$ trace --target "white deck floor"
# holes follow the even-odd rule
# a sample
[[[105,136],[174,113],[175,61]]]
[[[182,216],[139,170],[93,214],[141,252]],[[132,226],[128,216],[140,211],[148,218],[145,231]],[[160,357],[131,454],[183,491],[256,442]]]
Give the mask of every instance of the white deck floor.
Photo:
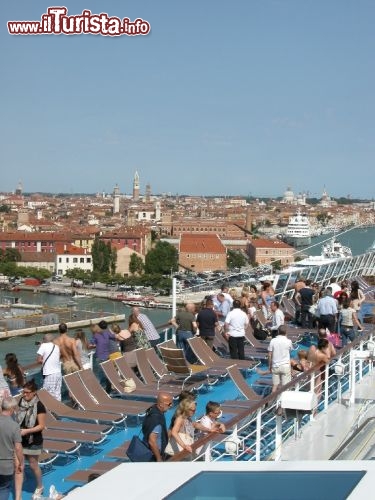
[[[341,403],[335,402],[328,407],[327,411],[319,413],[315,418],[315,420],[302,427],[302,436],[297,440],[293,436],[285,442],[282,446],[281,460],[286,461],[309,460],[328,460],[339,447],[349,436],[351,429],[355,426],[359,418],[362,418],[361,422],[367,418],[375,416],[375,406],[371,405],[364,416],[365,405],[375,401],[375,370],[373,372],[364,377],[362,381],[356,384],[356,401],[354,405],[349,405],[349,393],[345,393]],[[367,443],[367,448],[375,442],[373,437],[371,442]],[[352,457],[353,460],[362,458],[358,455]]]

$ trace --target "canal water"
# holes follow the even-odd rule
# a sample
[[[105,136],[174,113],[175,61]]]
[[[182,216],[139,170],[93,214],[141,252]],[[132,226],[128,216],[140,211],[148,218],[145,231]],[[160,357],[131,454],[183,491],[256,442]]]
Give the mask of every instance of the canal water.
[[[367,227],[365,228],[354,228],[337,235],[335,238],[345,246],[349,247],[352,251],[353,256],[361,255],[367,251],[372,246],[375,241],[375,227]],[[333,234],[327,234],[312,238],[311,246],[302,250],[302,253],[306,253],[308,255],[320,255],[321,253],[323,243],[333,237]]]
[[[35,362],[36,358],[36,352],[38,348],[35,343],[42,339],[42,334],[22,337],[16,337],[4,340],[0,340],[0,364],[4,369],[4,357],[6,353],[15,352],[21,365],[27,365]],[[128,326],[127,319],[131,312],[131,308],[125,305],[120,301],[115,301],[103,298],[88,297],[77,299],[75,307],[81,311],[87,312],[90,318],[94,312],[96,317],[117,314],[125,314],[125,321],[120,325],[124,328]],[[68,296],[56,295],[41,292],[37,293],[22,291],[18,292],[0,291],[0,303],[4,303],[7,298],[19,297],[20,302],[27,304],[37,304],[43,306],[67,308],[71,311],[72,319],[74,321],[74,308],[67,305],[72,298]],[[151,320],[156,327],[165,324],[171,317],[171,310],[162,310],[151,309],[143,311]],[[91,335],[89,329],[84,329],[89,339]],[[69,333],[74,334],[74,329]],[[84,312],[80,317],[84,316]]]
[[[20,363],[25,365],[35,362],[37,347],[34,342],[41,341],[42,334],[26,337],[21,337],[4,340],[0,340],[0,363],[3,367],[5,354],[9,352],[16,352]],[[103,298],[98,298],[89,297],[76,299],[77,309],[90,313],[94,313],[98,317],[108,314],[126,314],[126,319],[122,326],[127,327],[127,319],[131,311],[130,307],[126,306],[120,301],[114,301]],[[74,320],[74,309],[67,304],[72,299],[70,296],[56,295],[46,293],[20,292],[14,293],[10,292],[0,291],[0,304],[8,297],[18,297],[22,302],[30,304],[46,305],[52,307],[61,307],[66,309],[70,307],[72,318]],[[351,248],[354,256],[366,252],[375,240],[375,227],[367,228],[355,228],[336,237],[342,244]],[[156,326],[164,324],[171,318],[171,310],[160,310],[150,309],[144,311]],[[320,255],[322,243],[334,235],[322,235],[312,239],[312,246],[306,249],[303,249],[303,253],[310,255]],[[89,331],[86,328],[86,334],[89,335]]]

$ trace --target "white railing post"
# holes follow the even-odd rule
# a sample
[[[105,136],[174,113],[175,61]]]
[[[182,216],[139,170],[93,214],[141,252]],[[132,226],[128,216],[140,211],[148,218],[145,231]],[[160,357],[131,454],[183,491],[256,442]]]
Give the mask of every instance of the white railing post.
[[[205,450],[204,457],[204,461],[206,462],[210,462],[211,460],[211,442],[208,442],[208,444]]]
[[[256,457],[256,461],[260,461],[261,457],[261,436],[262,416],[262,408],[257,409],[256,424]]]
[[[374,342],[373,335],[371,334],[368,340],[367,345],[367,349],[372,352],[372,357],[370,357],[369,362],[369,372],[370,374],[373,370],[374,354],[374,348],[373,350]]]
[[[275,440],[275,461],[280,461],[281,459],[282,447],[282,416],[276,416]]]
[[[342,400],[342,384],[341,382],[342,376],[337,374],[337,402],[340,404]],[[338,359],[337,364],[343,365],[342,360],[342,356],[340,355]],[[342,369],[345,370],[345,368]]]
[[[350,397],[349,401],[351,405],[355,403],[355,383],[356,375],[355,371],[356,367],[356,360],[353,354],[353,350],[351,350],[350,353],[350,379],[349,377],[350,383]]]
[[[329,366],[328,362],[325,366],[325,372],[324,389],[324,411],[327,411],[329,402]]]
[[[313,372],[310,376],[310,391],[313,392],[315,391],[315,372]],[[310,422],[313,421],[314,421],[314,412],[311,412],[310,416],[309,417]],[[317,404],[318,406],[319,404],[319,400]]]
[[[363,374],[363,361],[364,360],[360,359],[359,364],[359,380],[362,380]],[[361,352],[363,349],[364,343],[361,339],[360,343],[360,347],[359,348]]]

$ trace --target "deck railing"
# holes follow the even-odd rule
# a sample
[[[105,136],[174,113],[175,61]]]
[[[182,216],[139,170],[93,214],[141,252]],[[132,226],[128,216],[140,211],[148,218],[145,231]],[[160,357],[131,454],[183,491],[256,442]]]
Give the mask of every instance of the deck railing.
[[[227,433],[222,435],[208,434],[196,441],[193,446],[193,450],[199,450],[193,460],[217,461],[226,459],[254,461],[267,460],[282,460],[283,443],[289,438],[300,439],[301,429],[306,423],[310,422],[314,425],[320,425],[314,422],[314,415],[319,411],[325,412],[331,404],[341,403],[344,392],[349,394],[349,403],[354,403],[356,383],[367,373],[372,370],[372,357],[375,347],[373,337],[374,331],[370,332],[339,351],[330,363],[321,368],[314,368],[293,378],[291,382],[281,388],[276,392],[253,404],[251,410],[247,409],[235,414],[226,424]],[[286,390],[305,391],[314,392],[317,396],[317,404],[310,413],[283,411],[281,415],[277,410],[280,403],[281,394]],[[186,459],[188,454],[185,450],[173,456],[171,460],[176,461]],[[361,359],[362,355],[354,354],[366,350],[366,354],[370,353],[370,359]],[[324,373],[324,382],[320,382],[322,373]],[[230,409],[226,408],[226,412],[230,414]]]

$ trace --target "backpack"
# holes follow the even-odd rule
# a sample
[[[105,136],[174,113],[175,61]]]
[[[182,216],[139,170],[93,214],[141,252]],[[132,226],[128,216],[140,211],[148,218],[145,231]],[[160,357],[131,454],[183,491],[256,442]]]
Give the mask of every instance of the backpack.
[[[259,320],[255,320],[253,325],[254,337],[258,340],[263,341],[267,339],[270,334],[270,333],[267,329],[263,327]]]

